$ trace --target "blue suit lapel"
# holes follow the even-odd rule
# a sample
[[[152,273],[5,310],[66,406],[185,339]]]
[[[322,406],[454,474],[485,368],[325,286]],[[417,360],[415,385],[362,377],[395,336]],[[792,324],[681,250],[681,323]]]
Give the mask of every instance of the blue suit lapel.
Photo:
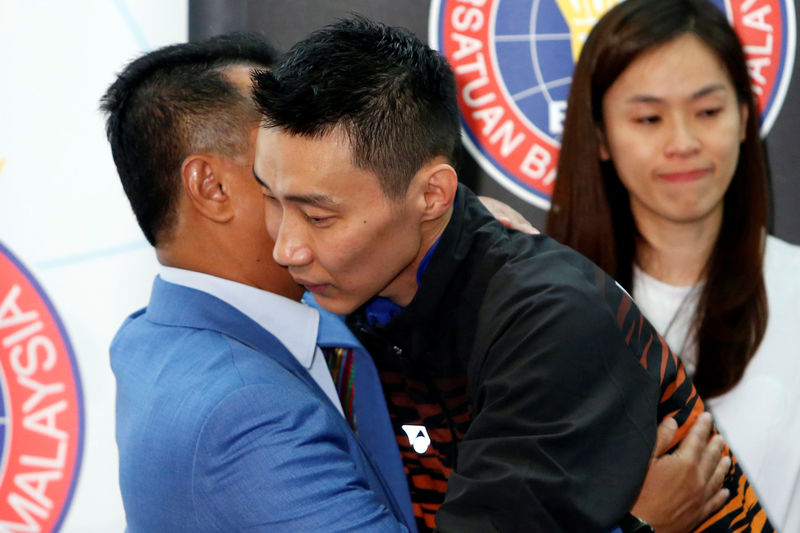
[[[307,371],[276,337],[235,308],[215,297],[201,291],[163,281],[160,277],[155,277],[150,302],[145,312],[148,319],[156,323],[215,331],[235,339],[260,352],[267,354],[305,384],[318,400],[335,412],[331,418],[341,425],[342,431],[351,432],[350,427]],[[415,533],[416,527],[410,502],[410,497],[396,442],[392,439],[389,449],[398,463],[402,477],[400,485],[396,472],[386,476],[384,466],[388,461],[380,456],[376,459],[373,452],[359,439],[355,437],[372,475],[378,482],[376,489],[383,489],[382,497],[397,516],[403,519],[410,532]],[[327,345],[363,350],[344,324],[333,315],[320,309],[320,321],[331,327],[320,327],[318,331],[331,331],[325,340],[332,341]],[[385,419],[388,424],[388,412]]]
[[[357,437],[364,451],[387,490],[396,515],[402,516],[410,531],[416,531],[416,524],[411,503],[407,480],[377,372],[371,358],[342,321],[336,316],[320,308],[320,317],[317,344],[322,347],[344,347],[353,349],[355,360],[355,387],[354,404],[358,433]]]
[[[276,337],[238,310],[221,300],[204,292],[166,282],[157,277],[154,282],[150,303],[146,311],[147,319],[157,323],[216,331],[232,338],[262,353],[268,354],[296,377],[305,383],[317,394],[329,404],[330,402],[307,371]]]

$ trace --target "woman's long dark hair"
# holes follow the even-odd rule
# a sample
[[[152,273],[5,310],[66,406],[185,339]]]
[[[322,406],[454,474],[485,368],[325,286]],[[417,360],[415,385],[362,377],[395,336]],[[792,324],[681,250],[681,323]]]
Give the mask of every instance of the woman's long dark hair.
[[[723,14],[706,0],[628,0],[609,11],[598,23],[587,38],[574,73],[570,92],[552,205],[547,221],[547,233],[584,254],[613,276],[630,291],[632,287],[632,271],[639,235],[631,211],[628,193],[620,181],[612,162],[600,162],[599,132],[603,131],[602,101],[605,93],[632,61],[645,51],[665,44],[687,33],[695,36],[713,51],[726,68],[741,104],[747,105],[746,139],[742,144],[736,170],[724,197],[724,212],[720,232],[704,270],[706,282],[700,296],[693,324],[697,346],[697,363],[694,383],[701,396],[708,398],[723,394],[738,383],[762,339],[766,328],[768,311],[762,270],[764,238],[768,215],[768,197],[765,160],[759,133],[759,118],[740,41]]]

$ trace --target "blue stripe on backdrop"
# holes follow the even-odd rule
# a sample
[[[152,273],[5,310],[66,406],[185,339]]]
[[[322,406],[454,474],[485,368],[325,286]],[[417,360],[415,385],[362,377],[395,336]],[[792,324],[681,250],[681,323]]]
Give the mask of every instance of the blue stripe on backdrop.
[[[130,10],[125,0],[115,0],[115,4],[125,22],[130,29],[138,44],[142,53],[149,52],[151,48],[141,27]]]
[[[55,268],[72,265],[104,258],[146,248],[150,246],[148,242],[142,238],[134,241],[114,246],[72,254],[60,257],[42,260],[35,263],[36,269],[46,269]]]

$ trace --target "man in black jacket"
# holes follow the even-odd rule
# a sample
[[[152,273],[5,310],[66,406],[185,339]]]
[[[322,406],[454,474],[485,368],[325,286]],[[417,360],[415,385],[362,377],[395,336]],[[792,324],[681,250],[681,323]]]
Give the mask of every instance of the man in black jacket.
[[[585,258],[545,237],[525,235],[503,227],[488,214],[468,189],[458,185],[453,163],[459,139],[459,119],[453,75],[444,59],[410,34],[357,18],[322,29],[294,47],[279,68],[256,76],[254,94],[265,120],[258,134],[255,172],[266,199],[267,226],[276,243],[273,257],[328,310],[342,314],[376,359],[403,457],[420,528],[448,531],[608,531],[621,522],[640,491],[656,440],[656,423],[667,415],[674,416],[683,437],[705,409],[679,363],[620,288]],[[707,521],[711,531],[726,531],[738,524],[763,522],[763,513],[734,460],[704,464],[706,512],[727,500],[728,504]],[[725,490],[717,490],[724,475]]]

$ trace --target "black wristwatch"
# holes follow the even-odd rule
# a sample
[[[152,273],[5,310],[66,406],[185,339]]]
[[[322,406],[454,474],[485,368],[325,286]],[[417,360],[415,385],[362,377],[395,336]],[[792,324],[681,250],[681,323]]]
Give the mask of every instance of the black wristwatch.
[[[655,533],[653,527],[643,520],[627,512],[618,524],[623,533]]]

